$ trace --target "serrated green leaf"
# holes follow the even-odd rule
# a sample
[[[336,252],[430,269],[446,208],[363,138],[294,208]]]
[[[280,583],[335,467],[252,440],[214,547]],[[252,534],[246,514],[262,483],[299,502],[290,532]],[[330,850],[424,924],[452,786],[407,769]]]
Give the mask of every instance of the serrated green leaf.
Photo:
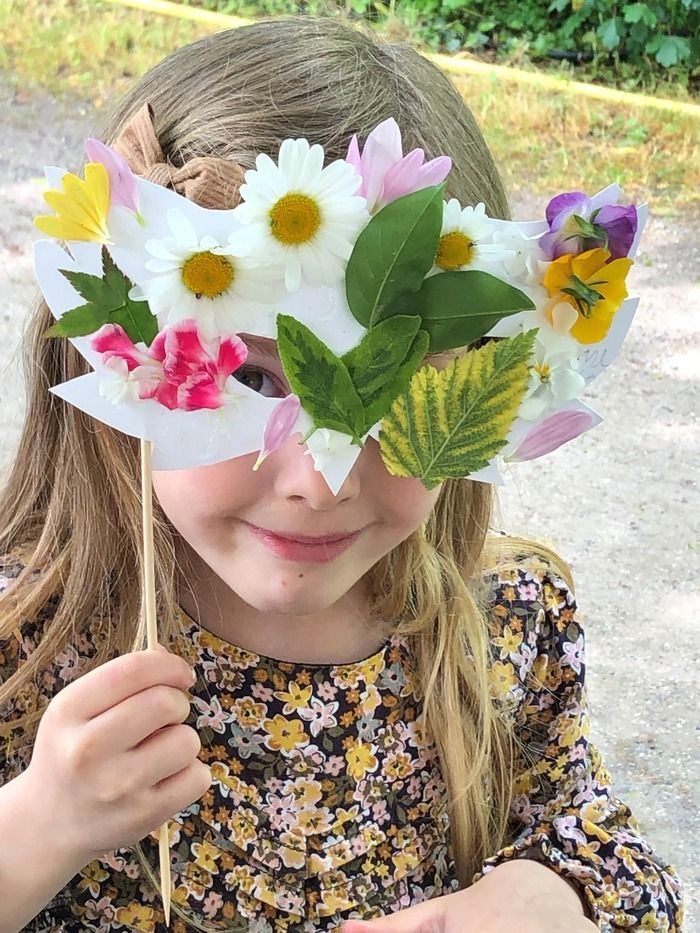
[[[98,276],[67,270],[59,270],[83,298],[87,299],[86,303],[63,314],[60,319],[45,332],[44,336],[49,337],[61,336],[70,337],[86,336],[94,333],[106,323],[120,324],[134,343],[143,342],[149,347],[158,332],[158,324],[146,301],[135,301],[128,297],[133,284],[115,264],[107,249],[102,247],[103,276]]]
[[[381,456],[388,470],[395,475],[419,477],[429,489],[450,477],[460,478],[484,468],[504,445],[529,381],[528,365],[537,331],[533,330],[489,344],[461,355],[442,371],[426,365],[416,372],[406,393],[397,398],[382,423],[379,440]]]
[[[401,294],[417,291],[434,262],[442,225],[444,184],[431,186],[398,198],[388,204],[373,217],[358,237],[346,268],[346,293],[348,304],[355,318],[370,330],[381,316],[385,307]]]
[[[289,315],[277,314],[277,345],[285,375],[293,391],[299,398],[302,406],[313,419],[316,427],[325,427],[351,435],[356,443],[360,442],[364,420],[364,408],[345,365],[311,330],[295,318]]]
[[[419,334],[421,321],[419,317],[397,316],[381,322],[366,334],[358,346],[345,354],[342,358],[364,407],[364,433],[386,413],[394,399],[406,389],[410,380],[427,348],[428,338],[426,333]]]
[[[92,304],[84,304],[65,313],[42,335],[47,338],[60,336],[73,337],[83,336],[94,333],[106,322],[102,313],[97,311]]]
[[[502,318],[521,311],[534,309],[534,304],[523,292],[491,274],[476,269],[435,274],[426,279],[421,288],[416,294],[402,296],[395,300],[387,310],[385,314],[419,314],[422,319],[422,327],[430,336],[430,352],[434,353],[465,346],[486,335]]]

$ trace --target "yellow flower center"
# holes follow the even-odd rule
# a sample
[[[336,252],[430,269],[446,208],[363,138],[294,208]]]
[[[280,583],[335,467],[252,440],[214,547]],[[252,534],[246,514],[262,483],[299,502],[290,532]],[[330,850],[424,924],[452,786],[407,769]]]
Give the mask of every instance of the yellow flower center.
[[[551,368],[548,364],[542,363],[538,363],[533,366],[541,381],[544,383],[549,381],[551,373]]]
[[[458,230],[441,236],[439,243],[435,262],[438,267],[447,270],[454,270],[470,263],[474,257],[474,241]]]
[[[288,193],[277,201],[273,206],[270,212],[271,231],[276,238],[286,245],[297,245],[307,242],[313,238],[321,225],[321,214],[317,203],[312,198],[300,193]]]
[[[228,290],[234,279],[234,268],[228,257],[205,251],[194,254],[187,259],[182,267],[182,279],[184,286],[198,297],[216,298]]]

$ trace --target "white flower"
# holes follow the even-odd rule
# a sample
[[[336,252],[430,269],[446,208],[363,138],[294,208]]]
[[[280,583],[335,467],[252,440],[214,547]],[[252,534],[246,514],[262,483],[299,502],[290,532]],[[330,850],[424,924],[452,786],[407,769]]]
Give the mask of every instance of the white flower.
[[[202,333],[211,338],[217,334],[256,330],[255,320],[261,315],[260,323],[267,332],[272,324],[262,320],[266,311],[261,307],[255,308],[253,303],[275,299],[282,291],[281,277],[276,277],[258,261],[250,257],[241,231],[231,234],[225,244],[206,233],[200,237],[190,220],[179,210],[169,209],[166,217],[172,236],[146,241],[145,248],[153,258],[146,262],[146,269],[157,274],[154,278],[141,281],[130,293],[133,298],[144,297],[148,300],[151,311],[158,316],[161,326],[194,317]]]
[[[234,210],[235,218],[250,226],[248,235],[252,250],[265,258],[266,267],[277,267],[284,275],[285,284],[290,293],[298,290],[303,281],[312,287],[337,284],[343,280],[346,264],[360,230],[369,220],[365,199],[354,195],[361,184],[361,178],[345,160],[337,160],[323,168],[324,150],[320,145],[309,146],[307,139],[285,139],[281,145],[277,164],[265,153],[256,157],[256,170],[247,170],[240,192],[243,201]]]
[[[511,255],[503,261],[504,269],[508,275],[529,285],[541,285],[544,271],[549,264],[545,259],[544,254],[538,245],[540,233],[528,238],[517,226],[499,227],[493,233],[493,242],[510,251]]]
[[[306,441],[306,448],[305,454],[313,457],[315,470],[321,472],[340,459],[347,457],[349,450],[353,445],[353,441],[350,435],[329,428],[318,428]]]
[[[537,337],[530,366],[530,380],[527,391],[518,413],[519,418],[529,421],[536,421],[548,412],[557,408],[563,402],[576,398],[585,386],[585,378],[577,371],[579,345],[573,338],[551,332],[539,332]]]
[[[442,228],[435,263],[430,273],[445,271],[460,271],[468,269],[476,269],[497,274],[498,268],[503,269],[504,262],[512,258],[514,254],[513,250],[499,243],[493,243],[493,235],[498,226],[485,214],[485,206],[482,202],[473,207],[469,206],[462,209],[458,200],[453,198],[444,206]]]
[[[130,377],[126,360],[117,357],[113,357],[103,364],[103,369],[107,370],[107,377],[100,381],[98,390],[101,397],[117,405],[129,401],[138,399],[138,382]]]

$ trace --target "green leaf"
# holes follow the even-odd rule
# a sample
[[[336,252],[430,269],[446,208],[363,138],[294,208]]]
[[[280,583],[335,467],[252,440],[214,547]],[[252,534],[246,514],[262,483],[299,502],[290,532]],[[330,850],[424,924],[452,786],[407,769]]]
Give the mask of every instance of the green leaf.
[[[617,21],[614,17],[605,21],[597,28],[596,32],[606,50],[611,50],[617,47],[620,42],[620,37],[617,26]]]
[[[356,443],[360,443],[364,424],[364,408],[343,360],[335,355],[311,330],[291,315],[278,314],[276,319],[278,350],[286,377],[294,393],[298,396],[303,407],[313,419],[316,427],[325,427],[351,435]]]
[[[670,67],[689,57],[690,55],[690,46],[688,40],[683,37],[663,35],[656,35],[646,46],[646,52],[655,53],[655,60],[664,67]]]
[[[422,326],[430,335],[430,353],[466,346],[483,336],[502,318],[524,310],[534,310],[534,304],[523,292],[489,273],[477,270],[438,273],[426,279],[417,294],[401,296],[393,302],[385,314],[418,314],[422,319]]]
[[[537,330],[533,329],[523,334],[493,342],[459,356],[443,370],[439,371],[428,365],[419,369],[414,376],[407,392],[395,401],[387,417],[383,419],[379,438],[381,456],[389,471],[394,475],[419,477],[429,489],[450,477],[460,478],[484,468],[504,445],[529,382],[528,366]]]
[[[625,6],[623,12],[623,17],[626,22],[631,23],[644,23],[646,26],[653,27],[658,23],[658,15],[645,3],[636,2]]]
[[[428,187],[396,199],[388,204],[371,219],[356,241],[346,269],[346,295],[349,306],[355,318],[370,330],[382,315],[383,309],[399,295],[418,290],[435,259],[442,224],[444,184]]]
[[[426,332],[420,331],[421,319],[417,316],[401,316],[397,315],[378,324],[366,334],[360,344],[347,353],[342,358],[364,407],[364,419],[363,434],[384,416],[397,396],[406,390],[411,379],[427,350],[429,338]]]
[[[66,336],[75,337],[93,334],[105,324],[112,323],[120,325],[134,343],[143,342],[149,347],[158,332],[158,324],[146,301],[135,301],[128,297],[133,284],[117,267],[107,249],[102,247],[103,276],[98,276],[61,269],[62,274],[85,300],[85,304],[68,311],[45,332],[44,337]]]

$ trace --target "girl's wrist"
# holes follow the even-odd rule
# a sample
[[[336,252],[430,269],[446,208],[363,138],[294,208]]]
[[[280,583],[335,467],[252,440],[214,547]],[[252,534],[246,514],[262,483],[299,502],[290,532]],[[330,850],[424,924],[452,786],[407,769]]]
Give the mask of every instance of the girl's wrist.
[[[521,857],[501,863],[492,872],[504,873],[508,871],[515,875],[522,876],[529,873],[532,885],[549,896],[554,897],[561,901],[562,908],[586,917],[590,919],[590,912],[584,895],[577,884],[560,874],[543,862],[535,858]]]

